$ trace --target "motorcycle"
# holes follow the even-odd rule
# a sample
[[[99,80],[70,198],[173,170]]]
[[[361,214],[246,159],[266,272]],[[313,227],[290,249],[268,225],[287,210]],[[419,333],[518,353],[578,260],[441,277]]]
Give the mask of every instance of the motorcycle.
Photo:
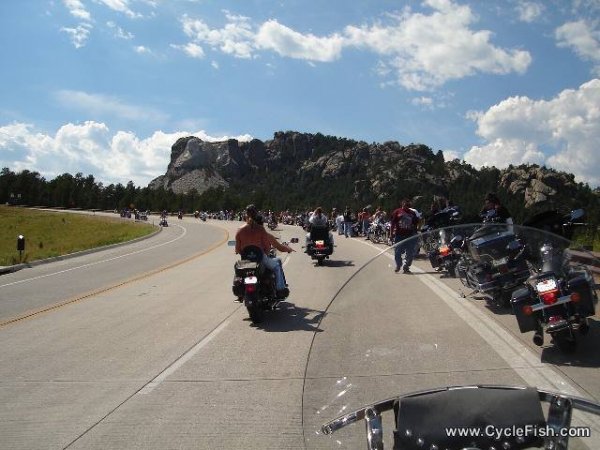
[[[333,252],[333,246],[330,240],[329,233],[329,227],[325,226],[310,226],[309,239],[306,248],[306,252],[312,259],[317,261],[317,265],[322,265],[324,260],[329,258]]]
[[[179,211],[178,214],[178,219],[181,220],[183,219],[183,212]]]
[[[276,309],[278,304],[284,299],[277,296],[275,273],[269,269],[264,265],[259,262],[262,261],[264,253],[259,247],[253,246],[248,246],[241,250],[240,259],[234,263],[234,277],[232,287],[232,291],[239,301],[244,303],[253,324],[257,324],[262,323],[265,311],[272,311]],[[266,257],[272,258],[275,257],[275,250],[272,249]],[[235,241],[230,241],[228,245],[235,246]],[[299,241],[295,238],[290,241],[293,243]]]
[[[538,255],[532,255],[529,261],[532,274],[525,287],[513,293],[511,301],[521,333],[534,331],[533,342],[540,347],[544,344],[544,334],[550,335],[553,343],[564,352],[571,352],[576,349],[578,336],[585,336],[589,330],[588,317],[594,316],[597,297],[594,287],[593,276],[585,266],[577,263],[572,257],[574,249],[570,241],[556,232],[570,235],[574,222],[584,216],[583,210],[576,210],[563,220],[558,220],[559,227],[550,227],[554,233],[543,231],[531,231],[529,241],[539,249]]]
[[[449,239],[446,230],[441,229],[439,233],[440,238],[438,247],[426,254],[432,267],[438,271],[445,272],[452,277],[456,277],[456,267],[461,258],[464,248],[465,241],[462,235],[456,235]]]
[[[167,217],[161,217],[160,221],[159,222],[159,226],[164,227],[168,227]]]
[[[395,274],[393,251],[383,249],[352,272],[335,293],[320,317],[305,367],[301,401],[304,447],[309,450],[351,448],[413,450],[474,449],[600,449],[600,402],[584,399],[579,387],[568,385],[568,378],[540,366],[532,357],[536,352],[524,346],[518,347],[517,328],[507,329],[474,303],[462,301],[451,283],[429,275],[425,269],[429,262],[415,263],[412,275]],[[582,376],[582,389],[592,389],[592,374],[586,385]],[[515,226],[514,235],[523,239],[529,237]],[[458,227],[452,234],[465,234],[466,227]],[[589,358],[596,359],[591,348]],[[410,239],[416,244],[417,236]]]
[[[385,223],[379,221],[375,221],[370,224],[368,231],[367,236],[371,242],[378,244],[387,242],[387,231],[385,227]]]
[[[269,220],[268,224],[268,228],[273,231],[277,228],[277,222],[274,220]]]
[[[433,214],[420,229],[421,237],[415,253],[418,254],[421,248],[423,248],[428,257],[430,252],[433,252],[439,248],[440,244],[440,240],[443,236],[438,237],[435,233],[431,233],[431,231],[457,224],[461,218],[461,214],[458,207],[452,207]],[[446,245],[448,242],[441,242],[442,245]]]
[[[455,227],[461,236],[468,236],[462,247],[458,261],[455,266],[455,270],[463,285],[471,289],[473,294],[478,293],[482,295],[489,301],[506,308],[510,308],[512,292],[523,285],[529,277],[530,273],[526,258],[526,249],[522,241],[515,233],[516,226],[508,224],[488,223],[473,229],[473,226]]]

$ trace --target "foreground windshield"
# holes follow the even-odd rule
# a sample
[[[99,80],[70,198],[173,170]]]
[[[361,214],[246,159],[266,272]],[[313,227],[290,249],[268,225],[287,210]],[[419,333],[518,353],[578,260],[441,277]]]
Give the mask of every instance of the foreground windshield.
[[[556,351],[548,340],[540,350],[530,343],[532,333],[520,335],[512,310],[485,298],[463,284],[460,273],[449,273],[434,267],[427,253],[442,247],[454,237],[464,238],[463,253],[474,254],[486,264],[497,264],[507,252],[517,253],[527,247],[527,267],[533,274],[552,268],[561,275],[580,265],[579,253],[573,251],[573,244],[559,237],[537,230],[513,226],[495,225],[482,230],[480,224],[447,228],[416,236],[399,244],[419,251],[405,274],[406,257],[396,272],[395,249],[369,243],[375,259],[358,270],[333,299],[315,337],[307,366],[303,402],[303,420],[307,448],[366,448],[365,425],[360,423],[345,427],[330,436],[324,436],[321,427],[327,422],[366,405],[403,394],[445,386],[468,385],[490,385],[531,386],[589,398],[587,393],[550,364],[541,361],[540,351],[553,356]],[[570,448],[599,448],[600,429],[597,418],[576,413],[572,425],[591,427],[591,439],[570,438]],[[394,413],[382,416],[386,448],[393,448]],[[494,237],[483,242],[472,243],[481,236]]]

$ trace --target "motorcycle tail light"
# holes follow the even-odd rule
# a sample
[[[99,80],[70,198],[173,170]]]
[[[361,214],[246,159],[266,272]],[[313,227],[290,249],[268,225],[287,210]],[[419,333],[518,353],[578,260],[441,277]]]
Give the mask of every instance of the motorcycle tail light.
[[[558,322],[563,320],[563,317],[557,315],[555,316],[551,316],[549,319],[549,323],[553,323]]]
[[[447,246],[442,246],[439,250],[439,255],[443,257],[448,255],[450,252],[450,248]]]
[[[533,313],[533,309],[531,305],[524,305],[522,309],[523,313],[527,316],[531,316]]]
[[[245,287],[245,292],[250,294],[256,292],[256,284],[246,284]]]
[[[318,249],[322,249],[326,247],[325,246],[324,244],[316,244],[316,248]]]
[[[573,292],[570,296],[572,302],[576,303],[580,302],[581,298],[581,297],[580,293],[577,292]]]
[[[556,303],[558,296],[558,290],[551,290],[553,291],[548,291],[540,294],[540,297],[544,304],[549,305]]]

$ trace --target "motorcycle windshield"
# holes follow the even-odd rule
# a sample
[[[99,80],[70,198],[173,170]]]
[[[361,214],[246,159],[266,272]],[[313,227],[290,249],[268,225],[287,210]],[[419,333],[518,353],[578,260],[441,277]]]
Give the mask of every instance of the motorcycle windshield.
[[[548,337],[543,349],[531,344],[532,332],[521,334],[513,310],[491,304],[460,281],[464,275],[455,270],[460,261],[477,261],[490,267],[495,260],[509,266],[511,259],[527,257],[526,267],[534,277],[553,267],[558,278],[579,275],[593,286],[593,275],[587,266],[594,263],[592,255],[566,239],[542,230],[511,225],[488,225],[475,224],[448,227],[417,235],[400,242],[393,247],[363,241],[373,255],[372,259],[353,273],[331,300],[314,336],[305,372],[302,410],[306,448],[368,448],[364,422],[345,426],[330,435],[325,435],[321,427],[332,420],[368,405],[414,392],[446,386],[479,385],[531,386],[573,396],[599,400],[600,392],[580,386],[552,364],[542,361],[542,352],[556,353]],[[570,437],[569,448],[600,448],[600,423],[595,415],[575,412],[571,426],[591,427],[591,438]],[[393,448],[394,412],[382,414],[385,448]],[[442,245],[450,245],[455,262],[442,270],[433,257]],[[417,254],[405,274],[406,252]],[[396,252],[401,252],[402,264],[397,272]],[[510,290],[522,289],[528,281],[522,280]],[[425,442],[421,448],[437,448],[434,442]],[[591,334],[580,339],[595,339]]]

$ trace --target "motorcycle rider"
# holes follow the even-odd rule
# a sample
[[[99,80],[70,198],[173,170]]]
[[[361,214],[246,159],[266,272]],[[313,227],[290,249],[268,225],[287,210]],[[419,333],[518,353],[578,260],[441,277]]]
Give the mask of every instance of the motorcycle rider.
[[[481,216],[485,218],[493,218],[496,220],[509,224],[513,223],[512,217],[510,213],[507,208],[502,205],[498,197],[495,193],[490,192],[486,196],[484,200],[484,205],[480,213]]]
[[[306,252],[308,252],[308,246],[311,241],[310,236],[310,226],[321,227],[325,227],[329,228],[329,222],[327,217],[322,211],[322,207],[318,207],[310,214],[309,221],[309,233],[306,234],[306,245],[307,249]],[[333,235],[330,230],[328,234],[329,238],[329,242],[332,248],[334,244]]]
[[[391,225],[390,232],[395,244],[405,240],[416,234],[418,221],[417,216],[411,207],[411,202],[407,199],[403,199],[401,203],[401,207],[393,211],[391,218]],[[399,272],[401,267],[406,274],[410,273],[410,267],[414,257],[416,242],[415,240],[410,240],[395,246],[395,260],[396,264],[395,273]],[[402,268],[402,254],[405,253],[405,258],[404,265]]]
[[[263,252],[263,257],[261,263],[275,274],[277,295],[278,298],[286,298],[289,294],[289,290],[285,282],[285,277],[280,259],[276,257],[271,259],[268,255],[272,247],[280,251],[290,253],[294,251],[291,247],[282,244],[277,241],[275,237],[268,233],[263,226],[263,220],[255,206],[252,204],[247,206],[246,211],[246,224],[238,229],[235,239],[236,240],[235,253],[240,254],[245,247],[252,245],[259,247]]]

